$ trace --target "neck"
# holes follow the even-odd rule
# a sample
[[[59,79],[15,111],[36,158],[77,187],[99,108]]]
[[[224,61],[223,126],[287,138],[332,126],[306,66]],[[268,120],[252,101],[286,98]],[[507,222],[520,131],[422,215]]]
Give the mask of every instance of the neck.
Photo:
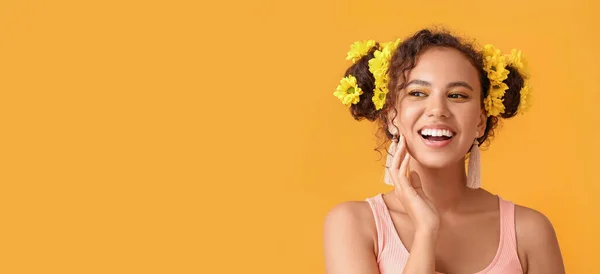
[[[468,188],[466,186],[467,177],[465,171],[465,160],[464,158],[453,165],[441,168],[433,168],[425,167],[415,160],[411,159],[409,168],[417,172],[420,178],[423,190],[426,195],[440,213],[451,211],[457,208],[468,192]]]

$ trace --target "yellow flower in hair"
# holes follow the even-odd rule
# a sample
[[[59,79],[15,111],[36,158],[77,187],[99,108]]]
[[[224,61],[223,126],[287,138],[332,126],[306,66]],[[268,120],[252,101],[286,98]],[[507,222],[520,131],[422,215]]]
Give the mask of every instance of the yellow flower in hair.
[[[516,113],[523,114],[530,108],[532,95],[531,88],[529,84],[529,73],[526,61],[523,56],[521,51],[516,49],[512,49],[510,54],[505,54],[507,64],[517,69],[518,73],[522,75],[524,79],[524,83],[522,88],[520,91],[520,100],[519,107]]]
[[[532,97],[532,93],[531,88],[527,82],[526,81],[520,92],[520,101],[517,113],[524,114],[531,106]]]
[[[497,116],[502,113],[504,113],[505,109],[503,102],[503,98],[506,91],[509,87],[504,83],[500,83],[491,87],[487,97],[484,100],[484,105],[487,112],[487,116]]]
[[[385,92],[387,85],[389,76],[388,75],[388,70],[390,66],[390,63],[388,58],[389,54],[388,55],[389,50],[385,50],[383,51],[377,50],[374,54],[375,57],[369,60],[369,70],[373,75],[375,79],[375,87]]]
[[[377,43],[373,40],[367,40],[365,41],[357,41],[352,44],[348,53],[347,54],[346,60],[351,60],[353,64],[354,63],[364,56],[368,54],[369,50]]]
[[[506,56],[502,55],[501,51],[490,44],[484,46],[484,61],[485,65],[484,70],[488,73],[488,77],[493,84],[501,83],[503,81],[508,77],[509,72],[506,68],[507,63],[506,60]]]
[[[401,39],[397,39],[393,42],[382,43],[381,49],[374,51],[374,58],[370,59],[368,63],[369,67],[369,70],[373,75],[375,79],[375,88],[374,93],[372,100],[374,103],[377,110],[382,109],[385,103],[386,98],[388,91],[388,87],[389,77],[388,72],[392,56],[397,47],[401,43]]]
[[[486,44],[484,47],[484,56],[488,57],[489,56],[496,56],[501,55],[501,51],[498,49],[492,44]]]
[[[402,40],[399,38],[392,42],[387,42],[382,44],[382,48],[389,48],[391,52],[392,51],[396,49],[398,47]]]
[[[520,50],[512,49],[510,54],[505,55],[506,57],[507,64],[512,66],[516,68],[519,72],[519,73],[525,77],[529,77],[529,72],[528,72],[526,60],[522,57],[522,53]]]
[[[487,116],[497,116],[502,113],[503,113],[505,109],[503,104],[503,100],[496,97],[488,97],[484,99],[484,105],[486,109],[487,110],[488,110]]]
[[[488,92],[488,96],[484,99],[484,105],[488,116],[497,116],[505,112],[505,108],[503,102],[503,98],[508,86],[503,81],[507,79],[509,72],[506,68],[507,64],[507,57],[501,53],[501,51],[491,44],[484,45],[483,55],[484,59],[484,69],[487,73],[487,76],[490,81],[490,88]]]
[[[502,60],[498,60],[498,63],[492,65],[490,71],[488,71],[488,77],[492,83],[500,83],[508,78],[509,71],[506,68],[506,63]]]
[[[387,92],[385,92],[380,89],[375,89],[374,94],[372,98],[372,100],[377,110],[378,110],[382,109],[384,105],[386,100]]]
[[[389,82],[389,75],[386,73],[380,77],[375,79],[375,87],[380,89],[385,92],[387,92],[387,86]]]
[[[382,52],[378,50],[374,52],[374,58],[373,58],[368,61],[369,71],[372,73],[376,80],[376,85],[379,80],[379,83],[385,74],[386,76],[389,65],[389,63]]]
[[[374,94],[372,99],[374,103],[377,110],[382,109],[385,102],[387,91],[387,86],[389,78],[387,71],[389,67],[389,62],[387,58],[387,52],[378,50],[374,52],[375,57],[369,60],[369,70],[373,75],[375,79],[375,85]]]
[[[494,85],[492,86],[488,95],[489,96],[491,96],[501,98],[504,96],[506,91],[509,87],[504,83],[499,83],[501,84]]]
[[[355,104],[359,102],[359,96],[364,93],[361,88],[357,84],[357,79],[353,75],[349,75],[346,77],[342,78],[333,95],[340,99],[343,104],[349,106],[352,104]]]
[[[377,78],[387,74],[387,71],[389,67],[394,50],[395,50],[400,43],[402,39],[397,39],[396,41],[383,43],[381,49],[374,52],[374,57],[369,62],[369,69],[373,75]]]

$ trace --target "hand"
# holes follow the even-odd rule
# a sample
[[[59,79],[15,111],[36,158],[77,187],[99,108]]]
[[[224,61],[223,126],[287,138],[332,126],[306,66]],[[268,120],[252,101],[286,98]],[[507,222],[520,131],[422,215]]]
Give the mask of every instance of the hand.
[[[401,202],[414,224],[415,229],[415,233],[420,233],[437,236],[437,232],[439,227],[439,214],[431,202],[424,193],[419,176],[415,171],[410,171],[410,175],[407,176],[408,165],[411,157],[407,149],[407,145],[404,136],[401,134],[389,171],[395,187],[394,192],[395,197]]]

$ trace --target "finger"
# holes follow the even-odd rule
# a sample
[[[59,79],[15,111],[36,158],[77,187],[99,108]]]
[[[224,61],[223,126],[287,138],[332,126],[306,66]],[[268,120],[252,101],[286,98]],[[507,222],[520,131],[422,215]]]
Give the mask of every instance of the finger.
[[[418,192],[421,191],[423,191],[421,182],[420,177],[416,171],[410,171],[409,174],[409,178],[411,186]]]
[[[422,183],[421,182],[420,177],[417,172],[411,170],[409,176],[411,184],[412,185],[414,189],[416,194],[422,198],[424,200],[429,202],[429,200],[422,187]]]
[[[402,160],[406,154],[406,148],[405,150],[406,145],[405,140],[403,135],[401,134],[397,144],[393,159],[391,160],[391,164],[389,169],[389,173],[392,179],[393,184],[396,190],[400,193],[402,189],[401,185],[399,183],[403,178],[399,177],[398,169],[399,169]]]
[[[403,160],[399,170],[397,173],[398,179],[398,183],[403,191],[407,191],[410,193],[414,192],[413,188],[410,184],[409,179],[407,176],[408,162],[409,164],[410,154],[406,153]]]
[[[418,189],[422,188],[422,183],[421,185],[420,177],[416,171],[412,170],[409,172],[409,176],[411,185],[414,189]]]
[[[406,178],[408,174],[407,172],[410,159],[410,154],[408,153],[407,144],[405,139],[402,140],[403,146],[403,153],[400,166],[399,169],[399,173],[401,176]]]
[[[395,150],[390,168],[390,172],[392,173],[396,173],[399,168],[404,153],[406,149],[405,148],[405,143],[404,136],[401,134],[397,145]]]

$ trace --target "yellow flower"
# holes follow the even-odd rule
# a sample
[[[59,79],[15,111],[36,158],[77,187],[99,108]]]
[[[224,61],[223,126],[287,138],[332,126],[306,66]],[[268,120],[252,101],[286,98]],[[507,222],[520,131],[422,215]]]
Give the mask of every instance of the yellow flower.
[[[516,68],[519,72],[521,74],[525,77],[529,76],[526,60],[523,58],[522,53],[520,50],[512,49],[510,54],[505,55],[507,63],[512,66]]]
[[[505,109],[504,110],[503,100],[498,98],[492,98],[488,97],[484,99],[484,104],[489,116],[497,116],[502,113],[503,113]]]
[[[377,43],[373,40],[367,40],[365,41],[357,41],[352,44],[348,53],[347,54],[346,60],[350,60],[354,63],[364,56],[368,54],[369,50]]]
[[[386,98],[388,91],[387,84],[388,86],[389,78],[388,71],[393,53],[401,42],[401,39],[397,39],[393,42],[382,43],[380,48],[374,52],[374,57],[368,61],[369,70],[373,75],[375,79],[375,84],[374,93],[372,100],[377,110],[382,109],[385,103]]]
[[[506,65],[505,61],[500,59],[505,59],[501,56],[498,61],[494,64],[493,64],[488,72],[488,77],[492,83],[500,83],[508,78],[509,71],[506,69]]]
[[[401,42],[402,40],[399,38],[392,42],[387,42],[382,44],[382,48],[390,48],[392,51],[396,49]]]
[[[489,56],[499,56],[501,55],[501,51],[492,44],[486,44],[484,47],[484,56],[488,57]]]
[[[497,116],[505,112],[505,108],[503,102],[503,98],[508,87],[503,81],[508,78],[509,72],[506,68],[509,65],[517,69],[518,73],[522,75],[524,79],[524,84],[520,92],[520,99],[519,106],[517,113],[523,113],[531,106],[531,88],[528,81],[529,75],[527,69],[527,65],[520,50],[512,49],[510,54],[502,55],[499,49],[490,44],[484,46],[483,52],[484,64],[484,68],[490,81],[490,88],[488,92],[488,96],[484,99],[484,105],[487,112],[488,116]]]
[[[484,99],[484,105],[488,116],[497,116],[505,111],[505,108],[503,104],[503,98],[508,86],[503,81],[507,79],[509,72],[506,68],[507,64],[507,57],[501,53],[501,51],[491,44],[484,45],[483,55],[484,59],[484,69],[487,73],[487,76],[490,81],[490,88],[488,92],[488,96]]]
[[[531,88],[528,83],[528,81],[526,81],[520,92],[520,100],[519,107],[517,111],[517,113],[524,114],[531,106],[532,102],[532,92]]]
[[[375,87],[385,91],[387,90],[388,83],[389,81],[389,77],[387,73],[378,78],[375,78]]]
[[[498,83],[500,84],[492,85],[488,94],[488,96],[500,97],[498,98],[500,98],[504,96],[505,92],[508,88],[508,85],[504,83]]]
[[[378,110],[382,109],[385,103],[386,99],[387,92],[384,91],[378,88],[376,88],[373,95],[372,100],[377,110]]]
[[[382,52],[378,50],[374,52],[374,58],[370,59],[368,62],[369,67],[369,71],[372,73],[375,78],[377,83],[378,79],[382,79],[385,74],[386,76],[389,65],[389,63]]]
[[[393,54],[399,44],[401,40],[399,39],[398,39],[394,42],[390,42],[384,43],[384,44],[381,49],[381,54],[380,58],[384,58],[386,61],[390,62]]]
[[[491,87],[487,97],[484,100],[484,105],[488,116],[497,116],[505,111],[505,108],[503,104],[503,98],[505,93],[508,88],[507,84],[501,83]]]
[[[520,100],[519,107],[516,113],[524,114],[528,110],[531,105],[531,87],[528,80],[529,76],[529,73],[526,60],[523,56],[521,51],[516,49],[512,49],[510,54],[506,54],[505,56],[507,64],[517,69],[518,72],[523,76],[524,80],[524,84],[520,92]]]
[[[502,55],[501,51],[490,44],[484,45],[484,62],[485,64],[484,69],[487,73],[490,80],[492,84],[496,84],[500,83],[505,80],[508,76],[509,72],[506,68],[506,56]]]
[[[392,56],[394,51],[402,40],[398,39],[394,42],[387,42],[382,44],[382,48],[374,52],[374,58],[369,60],[369,68],[370,72],[374,75],[376,87],[380,87],[384,92],[387,88],[387,84],[389,79],[388,72]]]
[[[350,104],[355,104],[359,102],[359,96],[364,93],[361,88],[357,84],[357,79],[353,75],[349,75],[341,79],[340,83],[337,87],[335,92],[332,94],[335,96],[345,105],[350,106]]]

